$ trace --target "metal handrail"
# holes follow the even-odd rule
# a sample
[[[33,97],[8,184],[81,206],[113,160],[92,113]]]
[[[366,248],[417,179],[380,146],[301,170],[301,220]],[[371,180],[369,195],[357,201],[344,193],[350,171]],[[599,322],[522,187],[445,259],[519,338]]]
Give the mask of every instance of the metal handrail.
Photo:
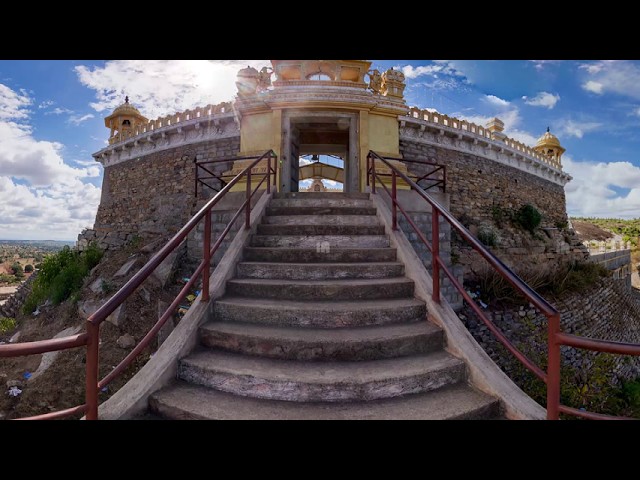
[[[24,419],[48,419],[61,418],[84,412],[88,420],[98,419],[98,391],[123,372],[151,341],[170,317],[179,304],[187,295],[202,274],[202,285],[201,301],[209,301],[209,280],[211,259],[239,216],[245,212],[245,228],[250,228],[251,199],[266,180],[266,193],[270,194],[272,186],[277,189],[275,170],[271,165],[276,165],[277,157],[272,149],[259,156],[241,158],[255,160],[236,176],[218,193],[212,198],[124,285],[103,305],[86,320],[86,333],[55,339],[6,345],[0,345],[0,357],[23,356],[86,346],[86,404]],[[177,296],[163,314],[135,348],[106,376],[98,382],[98,353],[100,324],[123,303],[153,272],[169,254],[182,244],[188,235],[204,218],[205,223],[204,232],[203,259]],[[246,199],[214,244],[211,247],[211,210],[243,176],[247,177]],[[252,169],[262,160],[267,160],[267,171],[256,187],[252,190]],[[237,157],[219,161],[234,161]],[[273,183],[271,178],[273,172]]]
[[[526,367],[547,385],[547,419],[558,420],[560,412],[591,419],[618,419],[622,418],[578,410],[560,404],[560,346],[564,345],[601,352],[607,352],[640,356],[640,344],[633,344],[586,338],[560,332],[560,315],[558,311],[491,252],[436,200],[427,193],[415,182],[389,162],[387,158],[381,156],[373,151],[369,151],[367,158],[367,185],[371,185],[371,192],[376,195],[376,182],[378,180],[392,200],[392,230],[397,231],[397,209],[402,213],[419,238],[431,252],[432,262],[433,300],[440,304],[440,268],[476,314],[504,346]],[[439,216],[443,217],[458,233],[475,250],[504,278],[532,304],[540,310],[548,319],[548,365],[546,373],[511,343],[492,321],[487,318],[443,261],[439,254]],[[397,200],[397,177],[401,178],[432,207],[432,240],[430,243]],[[392,182],[391,192],[380,178],[375,165],[377,159],[391,169]]]

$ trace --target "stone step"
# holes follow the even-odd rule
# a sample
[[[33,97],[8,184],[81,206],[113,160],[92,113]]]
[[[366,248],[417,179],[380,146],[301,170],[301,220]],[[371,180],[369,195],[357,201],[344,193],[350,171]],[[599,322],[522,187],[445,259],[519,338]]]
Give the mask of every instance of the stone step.
[[[251,240],[251,246],[266,247],[297,248],[313,248],[320,249],[343,248],[380,248],[389,247],[389,237],[386,235],[252,235]]]
[[[362,199],[370,199],[370,193],[352,192],[278,192],[273,194],[274,199],[292,198],[309,199],[330,199],[339,198]]]
[[[413,297],[414,289],[414,281],[405,277],[395,277],[397,278],[374,279],[357,279],[318,281],[302,280],[260,279],[247,279],[235,278],[228,281],[226,287],[227,294],[233,296],[298,300],[362,300]]]
[[[181,360],[178,367],[178,379],[238,395],[277,400],[304,402],[338,402],[372,400],[426,392],[463,381],[465,377],[465,366],[462,361],[443,351],[439,351],[427,354],[372,361],[348,362],[304,362],[261,358],[211,350],[192,353]]]
[[[296,248],[286,249],[274,247],[244,247],[244,260],[249,261],[283,262],[302,263],[322,263],[365,262],[383,262],[396,261],[397,257],[395,248],[330,248],[328,252],[319,251],[315,248]]]
[[[397,277],[404,275],[404,264],[397,262],[363,263],[285,263],[263,262],[238,262],[237,267],[237,277],[244,278],[282,279],[295,280],[320,280],[343,279],[367,279]]]
[[[259,399],[239,396],[184,382],[178,381],[172,385],[153,394],[150,398],[150,409],[156,414],[165,418],[175,420],[350,420],[441,420],[492,419],[499,415],[499,401],[464,384],[459,384],[426,393],[388,399],[364,402],[355,402],[340,404],[324,402],[320,403],[306,403]]]
[[[361,225],[372,226],[380,226],[380,222],[377,216],[373,215],[308,215],[304,216],[296,215],[274,215],[272,216],[264,216],[260,226],[271,225],[329,225],[333,226],[342,225],[357,226]]]
[[[272,199],[269,204],[270,207],[275,208],[285,208],[289,207],[304,208],[332,208],[336,207],[340,208],[344,207],[355,208],[373,208],[373,202],[369,199],[335,198],[318,198],[314,199],[299,197],[298,198],[278,199]]]
[[[221,322],[209,322],[200,328],[200,339],[202,344],[208,347],[248,355],[280,359],[307,361],[356,361],[375,360],[420,354],[442,349],[443,337],[441,329],[426,320],[422,322],[396,325],[333,329],[315,329]]]
[[[257,230],[258,235],[381,235],[385,234],[385,227],[381,225],[359,225],[299,224],[259,224]],[[302,221],[302,217],[292,217]]]
[[[376,208],[372,206],[370,207],[318,207],[298,206],[276,207],[269,206],[266,210],[266,215],[269,216],[294,215],[367,215],[376,216]]]
[[[426,318],[426,306],[424,302],[413,298],[355,301],[305,301],[236,297],[227,296],[215,301],[213,307],[213,319],[217,321],[249,323],[265,325],[289,326],[319,328],[338,328],[396,324],[410,322],[423,322]]]

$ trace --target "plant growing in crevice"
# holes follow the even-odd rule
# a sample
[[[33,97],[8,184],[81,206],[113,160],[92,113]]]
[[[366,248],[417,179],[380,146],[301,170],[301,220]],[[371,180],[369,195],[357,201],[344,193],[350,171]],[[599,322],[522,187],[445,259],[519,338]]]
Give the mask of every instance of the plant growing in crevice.
[[[540,225],[542,218],[541,214],[534,206],[530,204],[523,205],[515,214],[514,219],[515,223],[525,230],[526,230],[533,234],[534,230]]]
[[[500,240],[499,234],[494,228],[487,224],[482,223],[478,228],[477,238],[486,246],[494,247],[498,245]]]

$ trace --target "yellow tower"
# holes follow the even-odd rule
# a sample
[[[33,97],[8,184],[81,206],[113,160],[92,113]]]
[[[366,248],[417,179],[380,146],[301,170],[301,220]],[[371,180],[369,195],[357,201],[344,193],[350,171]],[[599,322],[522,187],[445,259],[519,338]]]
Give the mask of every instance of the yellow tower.
[[[130,104],[127,95],[124,103],[116,108],[113,113],[105,118],[105,126],[111,130],[109,140],[109,144],[114,144],[133,136],[134,129],[138,125],[147,123],[148,119],[141,114],[134,106]]]
[[[566,151],[561,145],[557,137],[550,133],[549,126],[544,135],[539,138],[534,148],[538,152],[552,159],[554,164],[557,164],[557,168],[561,168],[561,156]]]

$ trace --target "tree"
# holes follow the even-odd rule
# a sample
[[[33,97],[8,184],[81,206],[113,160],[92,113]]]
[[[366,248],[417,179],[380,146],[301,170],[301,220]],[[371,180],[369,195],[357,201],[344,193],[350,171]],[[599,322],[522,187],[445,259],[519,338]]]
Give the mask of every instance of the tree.
[[[14,275],[17,279],[20,279],[24,277],[24,271],[22,266],[17,262],[15,262],[11,267],[12,270]]]
[[[34,268],[33,265],[29,264],[27,264],[26,266],[25,264],[24,271],[25,273],[29,273],[33,272]]]

